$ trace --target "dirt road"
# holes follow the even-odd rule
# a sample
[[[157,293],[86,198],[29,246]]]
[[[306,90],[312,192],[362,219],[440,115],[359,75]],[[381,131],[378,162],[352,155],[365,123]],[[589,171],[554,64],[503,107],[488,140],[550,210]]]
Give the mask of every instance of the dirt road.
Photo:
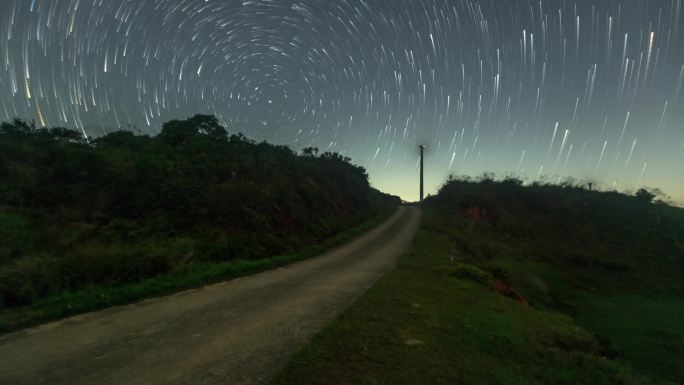
[[[412,207],[403,207],[382,225],[348,244],[318,257],[283,268],[165,297],[79,316],[16,333],[0,337],[0,384],[24,385],[43,384],[57,385],[154,384],[258,384],[268,380],[323,326],[330,321],[393,266],[397,257],[407,249],[419,224],[420,210]]]

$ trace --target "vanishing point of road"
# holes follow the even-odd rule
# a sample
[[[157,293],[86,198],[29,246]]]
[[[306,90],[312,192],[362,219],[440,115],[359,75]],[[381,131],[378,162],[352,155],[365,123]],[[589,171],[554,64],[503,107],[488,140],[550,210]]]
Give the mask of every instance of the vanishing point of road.
[[[402,207],[380,226],[347,244],[315,258],[282,268],[164,297],[78,316],[0,337],[0,384],[24,385],[195,384],[261,384],[266,382],[286,364],[293,354],[305,345],[319,329],[330,321],[394,266],[396,259],[409,248],[420,221],[420,209],[413,207]]]

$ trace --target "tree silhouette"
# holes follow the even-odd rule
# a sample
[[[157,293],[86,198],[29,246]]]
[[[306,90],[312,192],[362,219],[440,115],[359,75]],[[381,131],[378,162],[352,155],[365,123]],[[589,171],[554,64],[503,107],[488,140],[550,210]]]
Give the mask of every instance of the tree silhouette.
[[[653,193],[644,188],[641,188],[636,192],[635,197],[640,201],[646,203],[652,203],[655,198],[656,198],[656,194]]]
[[[222,127],[215,116],[207,115],[197,115],[185,120],[175,120],[165,123],[159,137],[170,144],[175,145],[183,145],[188,143],[194,139],[203,136],[207,137],[214,140],[225,140],[227,136],[226,128]]]
[[[316,147],[307,147],[302,150],[302,154],[308,157],[314,157],[318,155],[319,151],[320,150]]]

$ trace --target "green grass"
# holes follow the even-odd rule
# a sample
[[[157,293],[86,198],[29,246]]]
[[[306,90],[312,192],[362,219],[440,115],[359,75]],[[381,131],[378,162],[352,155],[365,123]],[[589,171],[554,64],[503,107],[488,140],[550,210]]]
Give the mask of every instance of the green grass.
[[[684,299],[679,291],[674,289],[668,292],[662,290],[652,291],[639,287],[635,290],[609,288],[617,286],[612,280],[619,281],[616,277],[584,270],[584,277],[579,271],[564,270],[550,264],[506,258],[494,258],[480,265],[486,269],[504,269],[510,274],[513,285],[531,301],[535,308],[560,311],[573,318],[577,324],[593,333],[610,356],[615,356],[628,361],[636,369],[651,376],[676,383],[684,376]]]
[[[611,312],[621,310],[605,307],[603,301],[628,308],[635,299],[623,297],[621,301],[597,297],[571,302],[575,306],[581,304],[583,312],[591,312],[593,318],[576,319],[545,304],[527,306],[498,293],[492,286],[493,276],[503,276],[512,282],[523,280],[516,271],[507,272],[470,261],[467,257],[454,252],[453,243],[447,233],[423,226],[410,253],[401,258],[396,268],[381,280],[336,320],[317,335],[273,381],[272,385],[299,384],[488,384],[665,384],[668,376],[658,376],[629,361],[635,358],[631,353],[614,357],[614,352],[585,325],[594,327],[615,340],[615,349],[643,349],[642,356],[662,357],[668,350],[653,355],[657,348],[649,345],[657,338],[648,333],[630,341],[629,334],[661,330],[656,324],[646,329],[641,321],[630,320],[617,327],[613,325],[616,317]],[[667,319],[672,328],[680,331],[681,303],[657,300],[651,304],[661,310],[673,306],[679,310],[646,316],[645,322]],[[543,264],[522,263],[518,266],[532,265],[531,274],[559,278],[565,273],[553,269],[545,270]],[[555,288],[533,280],[528,286],[550,297],[556,296]],[[625,334],[625,339],[615,338],[616,329]],[[649,310],[638,306],[628,312]],[[671,344],[662,348],[674,348]]]
[[[28,306],[0,309],[0,333],[6,333],[45,322],[51,321],[78,314],[133,302],[144,299],[168,294],[242,276],[253,274],[313,257],[338,246],[368,231],[386,219],[392,213],[386,212],[338,234],[324,241],[299,250],[290,254],[255,260],[235,260],[217,263],[205,262],[195,262],[176,268],[167,274],[139,282],[115,286],[94,286],[74,291],[65,291],[42,299]]]
[[[611,346],[619,356],[629,360],[635,368],[676,383],[684,380],[684,299],[661,296],[651,296],[628,294],[618,294],[614,295],[590,295],[577,298],[571,302],[577,307],[574,312],[577,322],[610,341]]]

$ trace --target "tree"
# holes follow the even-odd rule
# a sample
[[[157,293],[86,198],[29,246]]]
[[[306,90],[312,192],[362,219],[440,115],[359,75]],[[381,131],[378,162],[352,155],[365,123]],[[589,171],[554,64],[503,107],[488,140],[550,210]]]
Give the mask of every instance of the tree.
[[[635,196],[639,201],[647,203],[652,203],[656,196],[657,195],[653,193],[644,188],[640,188],[636,193]]]
[[[0,125],[0,134],[7,135],[15,136],[20,135],[27,135],[32,133],[36,128],[34,123],[30,124],[22,120],[18,119],[14,119],[12,123],[5,122]]]
[[[319,152],[319,149],[316,147],[307,147],[302,150],[302,153],[304,156],[313,157],[317,156]]]
[[[221,126],[218,120],[215,116],[211,115],[204,115],[198,114],[188,120],[188,123],[196,130],[197,134],[206,136],[212,139],[223,140],[227,138],[227,132],[225,128]]]
[[[351,158],[343,156],[336,152],[326,152],[321,155],[322,160],[323,159],[338,161],[344,163],[351,163]],[[318,149],[315,149],[316,153],[318,152]]]
[[[137,137],[133,132],[127,131],[115,131],[106,135],[95,140],[94,143],[96,146],[118,148],[135,148],[135,144]]]
[[[225,140],[227,137],[227,132],[225,128],[221,126],[216,117],[211,115],[197,115],[185,120],[175,120],[165,123],[159,137],[161,139],[172,145],[184,145],[196,138],[201,136],[205,136],[217,140]]]
[[[86,141],[81,133],[77,131],[62,127],[57,127],[53,128],[44,128],[37,131],[39,134],[52,139],[60,142],[81,143],[86,143]]]
[[[257,143],[253,140],[249,138],[242,133],[237,133],[239,134],[234,134],[229,136],[229,142],[236,144],[246,144],[253,145]]]

